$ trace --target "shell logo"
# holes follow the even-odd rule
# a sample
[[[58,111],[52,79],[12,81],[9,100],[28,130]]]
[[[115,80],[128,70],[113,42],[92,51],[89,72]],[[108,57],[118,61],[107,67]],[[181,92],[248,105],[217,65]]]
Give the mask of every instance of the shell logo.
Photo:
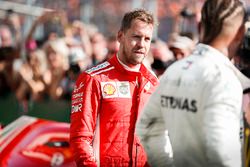
[[[105,84],[103,88],[103,90],[104,94],[110,96],[110,95],[114,95],[114,94],[116,90],[115,86],[109,83],[107,84]]]

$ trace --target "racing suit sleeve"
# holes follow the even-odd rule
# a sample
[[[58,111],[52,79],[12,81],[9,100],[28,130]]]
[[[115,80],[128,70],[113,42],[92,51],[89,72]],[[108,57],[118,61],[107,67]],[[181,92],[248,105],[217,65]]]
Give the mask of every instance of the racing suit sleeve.
[[[240,127],[242,96],[242,90],[240,84],[233,79],[227,76],[222,76],[218,74],[210,78],[210,81],[206,86],[204,90],[203,101],[204,118],[203,122],[205,134],[204,140],[206,153],[208,160],[208,166],[226,167],[232,167],[241,166],[241,155],[240,132]]]
[[[96,167],[97,165],[96,158],[94,154],[93,143],[97,116],[100,100],[100,94],[99,89],[98,82],[89,75],[84,73],[79,76],[76,85],[72,94],[72,106],[71,111],[70,140],[70,144],[73,150],[74,156],[77,166],[81,166]]]
[[[160,86],[156,89],[156,90],[151,96],[148,102],[145,106],[137,122],[136,129],[136,133],[139,137],[142,144],[147,154],[148,159],[148,163],[153,167],[162,167],[171,166],[172,162],[172,155],[173,157],[172,149],[168,135],[168,132],[166,128],[160,108],[161,104],[160,94],[159,91],[161,91]]]

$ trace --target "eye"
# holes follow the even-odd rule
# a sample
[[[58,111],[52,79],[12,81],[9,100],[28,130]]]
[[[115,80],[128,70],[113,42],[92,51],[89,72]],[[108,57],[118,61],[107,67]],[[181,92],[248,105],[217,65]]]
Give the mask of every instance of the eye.
[[[142,38],[138,35],[134,35],[133,37],[137,39],[138,39]]]
[[[145,41],[150,42],[151,40],[151,38],[150,37],[146,37],[145,40]]]

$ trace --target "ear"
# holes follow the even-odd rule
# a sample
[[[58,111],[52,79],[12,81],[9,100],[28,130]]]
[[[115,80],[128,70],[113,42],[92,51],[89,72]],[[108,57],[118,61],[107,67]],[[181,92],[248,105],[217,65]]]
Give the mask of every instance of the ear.
[[[200,35],[201,31],[201,22],[198,22],[198,26],[197,24],[198,28],[198,32]]]
[[[198,31],[199,37],[199,41],[202,41],[204,36],[204,30],[202,28],[202,24],[200,21],[198,24]]]
[[[244,37],[246,30],[245,26],[243,23],[240,28],[239,28],[237,33],[235,37],[236,40],[242,40],[243,36]]]
[[[117,39],[120,44],[122,39],[123,33],[123,31],[119,30],[117,34]]]

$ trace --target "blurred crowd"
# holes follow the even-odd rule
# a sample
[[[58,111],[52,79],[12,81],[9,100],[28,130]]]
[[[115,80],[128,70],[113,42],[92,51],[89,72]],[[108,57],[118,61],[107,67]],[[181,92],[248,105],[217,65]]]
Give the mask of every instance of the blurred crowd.
[[[10,92],[14,92],[23,110],[26,112],[29,101],[40,101],[46,99],[58,100],[59,99],[65,99],[69,100],[71,95],[75,80],[79,73],[87,68],[103,61],[112,54],[114,54],[118,48],[118,44],[114,36],[105,36],[99,32],[97,26],[85,25],[82,21],[76,20],[69,24],[65,22],[63,12],[51,11],[50,12],[46,12],[35,20],[27,36],[28,37],[20,37],[18,14],[12,13],[5,19],[1,21],[0,30],[0,81],[0,95],[3,96]],[[56,16],[61,20],[62,35],[52,31],[45,35],[43,40],[39,41],[33,37],[33,33],[40,24],[47,24],[51,18],[55,18]]]

